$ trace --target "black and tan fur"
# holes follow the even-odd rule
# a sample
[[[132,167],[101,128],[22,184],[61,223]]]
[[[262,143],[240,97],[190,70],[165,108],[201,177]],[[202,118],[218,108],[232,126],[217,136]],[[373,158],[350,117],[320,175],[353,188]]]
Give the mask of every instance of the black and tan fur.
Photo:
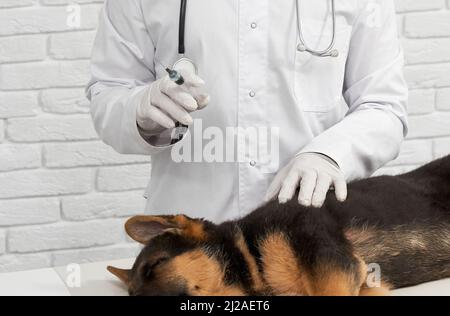
[[[130,219],[126,225],[127,234],[145,246],[130,271],[109,267],[108,269],[126,283],[131,295],[384,295],[392,288],[399,288],[439,279],[450,277],[450,156],[431,163],[415,171],[399,176],[382,176],[351,183],[349,187],[349,198],[345,203],[338,203],[331,193],[322,209],[300,207],[296,200],[282,206],[274,201],[258,209],[242,219],[217,225],[201,219],[192,219],[182,215],[174,216],[140,216]],[[382,287],[371,288],[366,285],[367,265],[374,263],[381,267]]]

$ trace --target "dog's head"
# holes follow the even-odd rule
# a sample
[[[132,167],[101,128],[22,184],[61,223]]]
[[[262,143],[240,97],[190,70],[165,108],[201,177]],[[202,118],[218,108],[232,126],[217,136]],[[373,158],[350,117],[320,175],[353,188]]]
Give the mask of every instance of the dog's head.
[[[218,226],[203,220],[189,218],[183,215],[175,216],[136,216],[127,221],[125,225],[126,232],[131,238],[144,245],[131,270],[125,270],[112,267],[108,267],[109,271],[123,281],[128,288],[129,294],[142,296],[155,295],[239,295],[244,294],[240,286],[230,280],[229,276],[230,272],[224,253],[227,247],[225,239],[216,237],[221,234],[217,231]]]

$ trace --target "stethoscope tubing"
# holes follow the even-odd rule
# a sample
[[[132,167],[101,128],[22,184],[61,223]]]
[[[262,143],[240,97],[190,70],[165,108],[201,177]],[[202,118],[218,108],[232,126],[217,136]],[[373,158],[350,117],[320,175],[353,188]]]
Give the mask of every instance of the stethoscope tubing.
[[[331,0],[332,14],[332,37],[331,41],[329,45],[326,49],[322,50],[314,50],[309,47],[306,42],[304,38],[301,19],[300,12],[300,0],[296,0],[296,8],[297,22],[298,34],[302,47],[303,45],[303,50],[315,56],[320,57],[337,57],[338,51],[334,49],[336,38],[336,17],[335,0]]]
[[[304,37],[300,13],[300,0],[296,0],[296,11],[297,23],[298,35],[302,46],[302,50],[307,52],[315,56],[320,57],[337,57],[339,53],[336,49],[334,49],[336,38],[336,15],[335,0],[331,0],[332,18],[332,36],[331,41],[329,45],[326,49],[322,50],[315,50],[309,47],[306,42]],[[181,59],[185,54],[185,36],[186,16],[187,0],[181,0],[180,3],[179,31],[178,38],[179,41],[178,46],[178,53]]]
[[[305,51],[315,56],[320,57],[337,57],[338,51],[334,49],[335,42],[336,36],[336,23],[335,0],[331,0],[332,10],[332,37],[331,41],[329,45],[325,50],[319,51],[314,50],[308,47],[305,41],[303,34],[301,19],[299,11],[300,7],[299,0],[296,0],[296,5],[297,25],[299,38],[303,47]],[[185,30],[186,22],[187,0],[181,0],[180,3],[179,29],[178,40],[178,52],[180,59],[176,62],[174,66],[179,62],[186,58],[196,68],[195,64],[191,60],[184,57],[185,53]],[[188,127],[183,125],[177,121],[176,128],[186,128]],[[183,136],[179,136],[178,139],[173,139],[171,144],[173,144],[180,140]],[[178,81],[175,82],[180,85],[184,83],[184,82]]]
[[[184,56],[185,52],[185,34],[186,16],[187,0],[181,0],[180,3],[180,7],[179,28],[179,32],[178,36],[179,40],[178,45],[178,53],[180,56]]]

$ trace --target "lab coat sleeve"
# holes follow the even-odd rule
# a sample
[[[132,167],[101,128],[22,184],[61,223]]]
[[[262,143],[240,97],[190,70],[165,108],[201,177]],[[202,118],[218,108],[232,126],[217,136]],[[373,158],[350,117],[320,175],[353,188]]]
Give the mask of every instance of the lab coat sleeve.
[[[393,0],[378,0],[374,1],[361,1],[360,13],[354,24],[347,62],[343,95],[345,100],[349,107],[349,111],[343,120],[314,139],[301,152],[316,152],[324,154],[336,161],[345,175],[347,180],[350,181],[370,176],[373,172],[398,156],[401,144],[407,133],[407,108],[408,90],[403,73],[404,60],[402,51],[398,37],[395,10]]]
[[[146,29],[139,0],[106,0],[100,18],[98,30],[93,49],[91,61],[91,79],[86,90],[87,97],[91,102],[91,112],[95,128],[102,140],[120,153],[127,154],[138,154],[149,155],[159,152],[161,148],[150,145],[139,132],[136,121],[136,108],[142,98],[145,89],[151,82],[155,81],[154,60],[154,45]]]

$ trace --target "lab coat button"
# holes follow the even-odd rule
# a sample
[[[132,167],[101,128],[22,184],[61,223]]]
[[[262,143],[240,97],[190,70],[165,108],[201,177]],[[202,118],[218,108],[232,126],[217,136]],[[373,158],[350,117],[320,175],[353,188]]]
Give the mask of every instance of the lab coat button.
[[[257,162],[253,160],[251,161],[250,162],[250,166],[255,167],[257,163],[255,163]]]
[[[253,98],[254,96],[255,98],[256,94],[254,91],[250,91],[249,94],[249,96]]]
[[[251,27],[252,29],[256,29],[257,27],[257,23],[253,22],[252,24],[251,22]]]

